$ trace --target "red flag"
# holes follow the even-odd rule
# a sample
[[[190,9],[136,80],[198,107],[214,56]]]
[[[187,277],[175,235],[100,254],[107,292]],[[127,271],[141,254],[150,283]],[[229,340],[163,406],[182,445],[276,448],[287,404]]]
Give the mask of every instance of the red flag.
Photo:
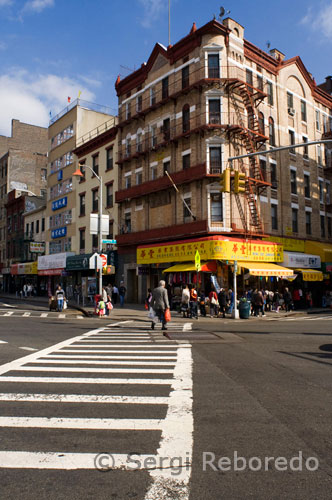
[[[71,101],[71,97],[68,96],[67,99],[69,104]]]

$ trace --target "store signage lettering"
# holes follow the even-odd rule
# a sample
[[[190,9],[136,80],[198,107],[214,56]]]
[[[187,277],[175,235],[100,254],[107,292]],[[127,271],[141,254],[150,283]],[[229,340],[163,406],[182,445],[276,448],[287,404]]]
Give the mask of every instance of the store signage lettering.
[[[62,198],[53,202],[52,203],[52,210],[54,211],[67,206],[67,196],[66,196]]]
[[[57,228],[59,229],[52,230],[51,235],[52,238],[58,238],[66,236],[67,232],[67,227],[63,227],[61,228]]]
[[[235,260],[265,262],[282,262],[283,258],[283,250],[281,245],[275,243],[258,240],[248,241],[233,240],[216,240],[194,241],[190,243],[181,242],[173,244],[158,246],[139,248],[137,250],[137,264],[143,264],[169,262],[194,261],[196,251],[198,250],[202,260]]]

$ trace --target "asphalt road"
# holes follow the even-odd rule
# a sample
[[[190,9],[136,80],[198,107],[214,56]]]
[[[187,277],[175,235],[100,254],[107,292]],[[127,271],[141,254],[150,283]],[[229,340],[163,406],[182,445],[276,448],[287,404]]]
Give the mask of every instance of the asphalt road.
[[[36,316],[0,316],[0,491],[2,499],[127,499],[148,500],[177,499],[181,500],[230,499],[331,499],[332,473],[331,414],[332,316],[324,315],[242,321],[209,319],[193,321],[175,318],[169,326],[169,339],[162,336],[159,329],[152,333],[144,319],[128,323],[93,319],[41,317],[36,307]],[[106,471],[94,470],[95,456],[106,453],[101,462]],[[133,457],[128,466],[129,453],[140,453],[140,471]],[[114,455],[115,467],[109,471],[110,454]],[[144,457],[150,457],[150,462],[144,462]]]

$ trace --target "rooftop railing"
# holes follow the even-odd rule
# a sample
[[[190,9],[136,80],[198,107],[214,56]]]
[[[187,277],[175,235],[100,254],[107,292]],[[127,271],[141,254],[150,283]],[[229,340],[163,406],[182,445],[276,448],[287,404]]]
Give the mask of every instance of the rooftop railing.
[[[81,107],[81,108],[89,110],[94,111],[108,115],[113,115],[114,111],[109,107],[101,105],[80,99],[76,99],[67,105],[69,106],[66,107],[55,116],[50,119],[49,124],[50,126],[71,110],[77,106]]]

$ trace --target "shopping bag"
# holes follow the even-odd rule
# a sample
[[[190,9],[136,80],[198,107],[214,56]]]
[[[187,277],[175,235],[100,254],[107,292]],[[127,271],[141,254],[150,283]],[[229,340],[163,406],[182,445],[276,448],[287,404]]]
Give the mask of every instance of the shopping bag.
[[[67,302],[68,301],[64,300],[63,307],[64,310],[68,309],[67,308]]]
[[[153,308],[151,307],[150,306],[148,314],[148,318],[152,321],[157,322],[157,318],[158,319],[156,314]]]
[[[113,304],[110,302],[108,302],[107,305],[108,310],[112,310],[113,308]]]
[[[146,303],[145,302],[144,306],[147,311],[149,308],[148,304]]]
[[[167,322],[171,321],[171,315],[170,310],[168,307],[165,311],[165,321]]]

